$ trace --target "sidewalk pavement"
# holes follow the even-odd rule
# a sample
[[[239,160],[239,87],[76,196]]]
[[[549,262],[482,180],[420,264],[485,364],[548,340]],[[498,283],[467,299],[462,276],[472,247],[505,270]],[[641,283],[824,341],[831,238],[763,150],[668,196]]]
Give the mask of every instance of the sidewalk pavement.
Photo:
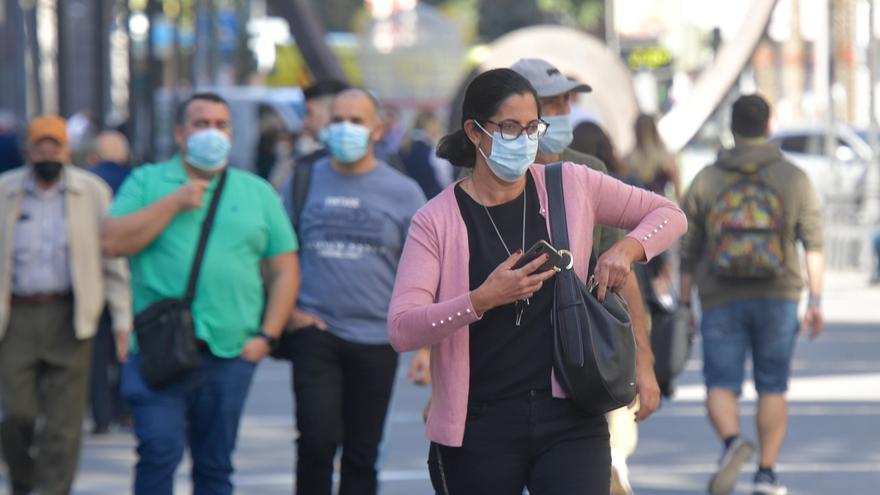
[[[876,325],[880,332],[880,285],[868,285],[869,274],[850,271],[842,272],[829,271],[825,275],[824,308],[826,321],[830,323],[859,324],[871,324]]]

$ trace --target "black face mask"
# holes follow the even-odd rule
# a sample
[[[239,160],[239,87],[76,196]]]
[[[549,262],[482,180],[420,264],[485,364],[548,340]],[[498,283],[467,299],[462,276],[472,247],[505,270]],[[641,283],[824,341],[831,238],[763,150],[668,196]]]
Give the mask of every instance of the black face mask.
[[[62,163],[53,161],[42,161],[33,163],[33,168],[34,172],[38,178],[45,182],[54,182],[59,175],[62,169]]]

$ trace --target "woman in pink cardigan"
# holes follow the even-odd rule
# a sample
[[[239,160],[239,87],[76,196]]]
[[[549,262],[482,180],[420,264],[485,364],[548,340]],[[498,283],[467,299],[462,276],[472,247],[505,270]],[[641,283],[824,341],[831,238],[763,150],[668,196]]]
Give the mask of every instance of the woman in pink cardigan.
[[[538,240],[550,241],[544,166],[534,164],[538,141],[548,127],[540,118],[539,97],[526,79],[510,69],[495,69],[476,77],[467,88],[462,111],[462,129],[442,139],[437,154],[458,166],[474,169],[471,176],[447,188],[418,212],[413,219],[398,270],[389,316],[390,343],[400,352],[431,346],[432,403],[426,430],[431,443],[428,462],[433,486],[438,494],[467,495],[477,494],[520,495],[526,486],[533,495],[608,495],[611,463],[605,417],[586,415],[568,400],[552,373],[553,332],[550,323],[554,285],[553,270],[535,272],[547,259],[539,258],[521,268],[514,268],[522,253]],[[586,281],[594,223],[633,230],[599,258],[595,274],[599,283],[599,297],[622,286],[633,262],[646,262],[670,246],[686,229],[685,215],[665,198],[627,185],[587,167],[566,163],[563,167],[566,210],[574,268],[580,279]]]

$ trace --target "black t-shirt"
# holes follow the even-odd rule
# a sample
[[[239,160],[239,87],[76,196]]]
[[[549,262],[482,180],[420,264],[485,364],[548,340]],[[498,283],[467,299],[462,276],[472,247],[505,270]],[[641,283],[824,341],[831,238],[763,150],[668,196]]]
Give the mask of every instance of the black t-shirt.
[[[551,278],[531,299],[529,305],[525,307],[520,324],[516,326],[516,309],[514,303],[489,310],[480,321],[470,325],[470,401],[482,401],[506,398],[535,389],[549,389],[552,364],[553,337],[550,319],[555,279]],[[477,289],[508,256],[484,208],[466,193],[459,184],[455,189],[456,198],[468,233],[470,290]],[[508,248],[513,252],[522,248],[523,201],[526,196],[526,228],[524,249],[528,249],[538,240],[549,241],[545,218],[541,215],[535,183],[529,172],[524,193],[512,201],[488,209]]]

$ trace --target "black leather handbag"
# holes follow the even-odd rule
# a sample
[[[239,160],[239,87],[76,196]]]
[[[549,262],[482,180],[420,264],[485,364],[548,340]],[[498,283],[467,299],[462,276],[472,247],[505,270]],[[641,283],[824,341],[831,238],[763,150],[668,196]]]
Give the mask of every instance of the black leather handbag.
[[[636,348],[627,306],[619,295],[609,291],[603,304],[595,296],[593,286],[590,291],[573,271],[573,260],[556,275],[552,324],[554,331],[554,369],[557,379],[575,405],[589,414],[598,415],[630,404],[636,396],[635,371],[635,358]],[[551,241],[559,251],[570,256],[563,187],[561,162],[546,167],[546,179],[550,210]],[[591,285],[597,256],[593,253],[590,260]]]
[[[134,328],[138,343],[140,358],[140,370],[147,384],[154,388],[161,388],[177,382],[201,364],[201,351],[196,338],[191,307],[206,245],[228,173],[224,171],[220,177],[201,228],[200,235],[184,298],[165,298],[154,303],[135,317]]]

